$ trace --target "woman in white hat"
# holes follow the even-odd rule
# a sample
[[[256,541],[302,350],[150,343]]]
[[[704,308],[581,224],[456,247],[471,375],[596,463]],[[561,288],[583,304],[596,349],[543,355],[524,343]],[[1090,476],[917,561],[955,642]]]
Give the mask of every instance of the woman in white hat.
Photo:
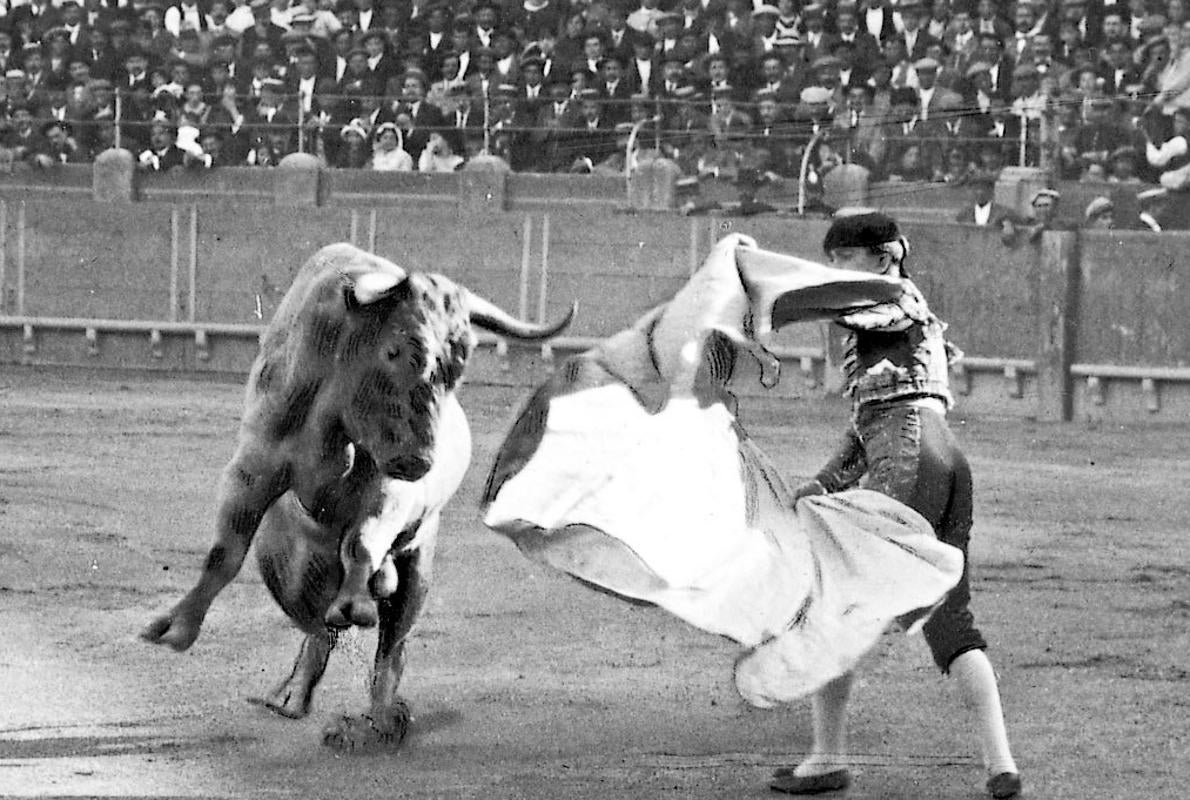
[[[379,171],[395,171],[408,172],[413,171],[414,163],[412,157],[403,147],[403,133],[396,123],[386,122],[377,126],[374,135],[372,163],[372,169]]]

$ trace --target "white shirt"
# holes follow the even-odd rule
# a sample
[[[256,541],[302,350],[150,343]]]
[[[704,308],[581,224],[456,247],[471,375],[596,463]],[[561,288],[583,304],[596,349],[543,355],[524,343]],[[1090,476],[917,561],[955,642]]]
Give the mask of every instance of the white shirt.
[[[865,27],[870,34],[878,39],[881,35],[884,18],[884,12],[882,8],[870,8],[866,11],[865,18]]]
[[[309,113],[312,109],[312,102],[317,75],[312,77],[299,79],[298,90],[301,101],[303,111]]]
[[[1151,142],[1146,142],[1146,157],[1151,166],[1163,167],[1171,160],[1179,156],[1185,155],[1190,150],[1185,136],[1177,136],[1167,141],[1158,148]]]
[[[637,60],[635,63],[637,71],[640,77],[641,85],[641,90],[647,90],[650,82],[652,61],[647,60],[643,61]]]
[[[163,27],[177,37],[182,29],[202,30],[201,12],[197,4],[189,6],[179,3],[166,9],[163,19]]]
[[[922,88],[919,89],[920,104],[920,117],[923,121],[928,119],[928,112],[929,104],[936,91],[936,87],[932,87],[928,89]]]
[[[989,202],[983,206],[976,204],[974,207],[974,221],[977,226],[986,226],[989,222],[993,203]]]

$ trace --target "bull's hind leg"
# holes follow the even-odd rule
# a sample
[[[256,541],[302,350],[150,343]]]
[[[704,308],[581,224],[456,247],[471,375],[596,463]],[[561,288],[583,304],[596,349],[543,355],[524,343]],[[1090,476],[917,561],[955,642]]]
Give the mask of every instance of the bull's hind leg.
[[[292,719],[304,718],[309,712],[314,691],[323,676],[338,635],[333,631],[322,631],[306,635],[301,645],[290,675],[264,697],[249,697],[249,702],[264,707],[277,714]]]
[[[354,751],[399,746],[406,735],[410,719],[409,707],[397,694],[405,666],[405,642],[424,604],[430,586],[435,540],[430,537],[415,550],[398,555],[395,560],[398,577],[397,591],[390,596],[379,599],[378,607],[379,617],[377,650],[371,679],[369,712],[361,716],[344,716],[324,730],[324,744],[339,750]]]

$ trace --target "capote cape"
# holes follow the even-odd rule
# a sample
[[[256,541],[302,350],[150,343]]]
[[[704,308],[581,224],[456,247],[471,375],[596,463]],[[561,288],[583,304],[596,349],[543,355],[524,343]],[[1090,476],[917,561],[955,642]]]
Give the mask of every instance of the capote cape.
[[[926,520],[907,506],[866,488],[805,498],[791,508],[791,494],[775,466],[748,436],[735,417],[735,399],[724,386],[740,349],[760,360],[762,384],[775,385],[779,363],[761,344],[785,323],[829,317],[895,299],[902,287],[896,278],[837,269],[761,249],[749,238],[733,234],[716,244],[703,266],[669,302],[652,310],[630,328],[565,361],[530,398],[496,456],[483,497],[486,526],[512,539],[525,555],[609,592],[660,606],[698,628],[733,639],[747,649],[735,662],[735,686],[746,701],[761,708],[801,698],[852,668],[894,621],[908,616],[920,620],[958,582],[963,566],[961,551],[938,541]]]

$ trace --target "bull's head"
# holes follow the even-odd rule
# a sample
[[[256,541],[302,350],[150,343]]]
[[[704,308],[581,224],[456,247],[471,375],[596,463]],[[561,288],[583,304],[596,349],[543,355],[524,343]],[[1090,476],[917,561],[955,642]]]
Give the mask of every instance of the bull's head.
[[[506,336],[528,341],[553,337],[569,325],[575,309],[553,324],[532,324],[517,319],[490,302],[440,275],[395,271],[391,268],[348,275],[342,295],[347,306],[348,332],[336,352],[340,372],[345,371],[341,404],[347,435],[371,454],[381,472],[401,480],[420,480],[432,466],[439,408],[444,398],[457,387],[476,342],[472,325]]]

